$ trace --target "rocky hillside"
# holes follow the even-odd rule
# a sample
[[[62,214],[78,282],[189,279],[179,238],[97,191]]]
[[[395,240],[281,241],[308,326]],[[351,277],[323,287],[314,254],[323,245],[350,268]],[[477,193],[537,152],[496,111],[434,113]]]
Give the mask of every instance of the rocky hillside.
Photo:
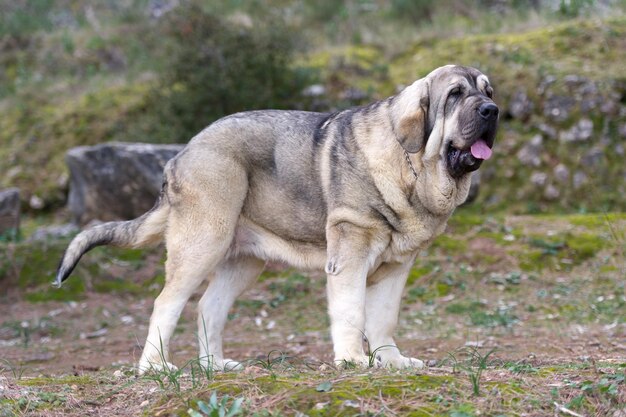
[[[317,55],[319,67],[330,69],[328,77],[342,91],[337,96],[345,98],[345,91],[358,92],[385,91],[390,94],[399,86],[425,74],[437,66],[454,63],[477,67],[489,76],[496,89],[495,99],[501,108],[501,127],[493,159],[483,165],[479,206],[487,210],[507,209],[517,213],[576,211],[626,211],[626,167],[625,163],[626,127],[626,20],[622,18],[603,20],[581,20],[521,33],[471,36],[457,39],[424,41],[410,47],[397,57],[386,57],[381,49],[363,48]]]
[[[496,88],[496,100],[503,110],[494,158],[484,165],[481,191],[476,210],[492,211],[509,210],[518,213],[547,212],[626,211],[626,167],[624,163],[626,138],[626,18],[609,18],[592,20],[575,20],[525,32],[470,36],[440,40],[423,40],[392,55],[384,47],[364,46],[324,48],[300,58],[293,64],[319,73],[319,83],[303,91],[302,108],[325,110],[361,103],[394,93],[398,87],[424,75],[437,66],[452,63],[475,66],[487,74]],[[60,83],[54,87],[62,93],[54,95],[48,88],[47,99],[35,98],[31,101],[1,101],[3,116],[0,120],[0,188],[16,186],[21,188],[24,204],[33,210],[64,206],[67,193],[67,169],[64,162],[64,154],[70,147],[114,140],[152,141],[156,138],[139,136],[137,127],[147,121],[141,118],[154,78],[138,77],[129,80],[93,84],[72,94]]]

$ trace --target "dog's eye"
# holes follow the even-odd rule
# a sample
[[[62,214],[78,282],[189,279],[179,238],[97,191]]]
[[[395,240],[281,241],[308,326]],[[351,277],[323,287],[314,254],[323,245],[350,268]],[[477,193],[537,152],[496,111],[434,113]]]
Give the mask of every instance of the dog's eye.
[[[452,98],[456,98],[458,97],[462,94],[462,90],[460,87],[456,87],[450,91],[450,95],[448,95]]]
[[[493,97],[493,88],[491,87],[487,87],[485,90],[485,92],[488,98],[492,99]]]

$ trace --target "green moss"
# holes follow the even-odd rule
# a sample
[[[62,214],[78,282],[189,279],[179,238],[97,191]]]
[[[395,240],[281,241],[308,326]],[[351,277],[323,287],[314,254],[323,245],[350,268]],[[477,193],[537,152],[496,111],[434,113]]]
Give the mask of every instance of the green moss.
[[[434,242],[431,247],[441,249],[451,254],[455,254],[461,252],[465,252],[467,249],[467,242],[449,235],[440,235]]]
[[[462,314],[478,310],[484,310],[485,307],[483,303],[478,301],[471,302],[463,302],[451,303],[446,306],[445,311],[452,314]]]
[[[519,267],[522,271],[529,272],[540,272],[546,267],[553,264],[553,262],[547,258],[543,251],[534,249],[536,250],[525,251],[520,253],[519,251],[509,251],[509,254],[517,257],[519,263]]]
[[[469,212],[466,210],[461,210],[452,216],[448,223],[448,227],[453,233],[457,234],[461,234],[466,233],[472,229],[485,223],[485,216],[480,214],[476,214]]]
[[[417,267],[413,267],[410,272],[407,281],[406,286],[410,286],[419,281],[423,277],[431,273],[435,269],[435,265],[431,264],[427,264],[425,265],[421,265]]]
[[[529,127],[536,126],[544,117],[539,110],[547,98],[538,93],[538,87],[548,75],[557,79],[550,87],[550,94],[557,96],[572,96],[571,86],[563,80],[568,75],[575,74],[588,78],[598,86],[599,94],[609,96],[615,88],[623,92],[620,64],[626,59],[626,19],[620,17],[615,19],[574,21],[519,33],[466,36],[457,39],[429,40],[417,43],[390,63],[390,77],[396,83],[407,83],[426,74],[436,67],[451,63],[474,66],[486,73],[495,87],[497,103],[503,108],[508,108],[513,95],[524,90],[535,105],[534,118],[530,123],[504,120],[496,144],[496,156],[486,164],[483,173],[489,173],[482,182],[476,210],[503,209],[522,213],[576,211],[582,209],[597,211],[612,210],[620,211],[624,206],[623,163],[615,153],[607,152],[599,170],[591,171],[581,165],[580,159],[589,148],[588,144],[566,145],[556,141],[544,141],[542,166],[537,168],[523,165],[513,156],[530,138],[539,132]],[[567,185],[559,186],[560,197],[552,201],[543,200],[541,189],[531,184],[528,179],[535,170],[550,174],[553,167],[551,160],[565,164],[572,172],[583,170],[589,178],[589,182],[578,189]],[[546,121],[563,129],[568,129],[583,116],[591,118],[597,131],[601,126],[607,126],[611,140],[615,142],[619,136],[616,130],[617,118],[595,111],[583,113],[577,104],[570,110],[568,119],[562,122]],[[498,143],[506,143],[508,147],[498,159]],[[603,178],[618,178],[616,182],[607,183]],[[450,221],[454,225],[456,214]]]
[[[446,306],[445,311],[451,314],[462,315],[468,317],[471,324],[477,326],[489,327],[502,326],[509,326],[517,321],[517,317],[507,310],[496,309],[495,311],[489,311],[486,305],[477,301],[471,302],[462,302],[452,303]]]
[[[162,264],[162,249],[133,250],[105,247],[95,249],[81,259],[71,277],[58,289],[52,286],[56,269],[63,253],[69,242],[68,238],[48,241],[2,244],[5,250],[0,251],[0,280],[5,280],[6,285],[16,285],[24,291],[24,298],[31,302],[50,301],[68,301],[82,299],[87,289],[99,292],[114,292],[137,295],[154,294],[154,289],[162,286],[164,279]],[[139,280],[135,278],[139,270],[156,262],[160,265],[155,274],[146,279]],[[120,276],[111,275],[107,266],[114,264]]]
[[[23,103],[15,105],[4,111],[0,123],[0,172],[15,172],[0,178],[0,187],[15,186],[21,188],[23,199],[34,193],[42,198],[46,204],[54,206],[65,201],[65,192],[59,182],[67,172],[64,158],[66,153],[72,146],[91,145],[111,140],[114,136],[123,134],[124,122],[135,112],[140,111],[144,103],[144,98],[149,90],[149,84],[138,84],[129,86],[103,88],[96,92],[88,93],[78,97],[73,96],[54,98],[47,102],[43,102],[31,99]],[[38,167],[31,170],[27,167]]]
[[[44,386],[67,385],[93,385],[98,384],[97,380],[90,376],[84,375],[80,376],[76,376],[34,377],[31,378],[25,377],[19,380],[19,385],[30,386]]]
[[[566,239],[566,244],[571,250],[573,256],[578,263],[593,256],[602,249],[607,246],[607,238],[590,233],[582,233],[584,234],[569,235]]]

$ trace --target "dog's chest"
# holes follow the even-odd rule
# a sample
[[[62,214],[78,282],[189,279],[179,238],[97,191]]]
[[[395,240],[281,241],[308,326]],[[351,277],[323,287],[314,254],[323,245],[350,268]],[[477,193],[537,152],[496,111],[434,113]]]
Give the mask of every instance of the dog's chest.
[[[381,257],[384,262],[394,261],[395,262],[401,262],[408,257],[413,256],[419,251],[429,247],[433,240],[438,236],[444,232],[446,227],[448,216],[444,217],[426,215],[424,216],[416,216],[403,222],[404,227],[402,231],[393,231],[388,246],[383,252]]]

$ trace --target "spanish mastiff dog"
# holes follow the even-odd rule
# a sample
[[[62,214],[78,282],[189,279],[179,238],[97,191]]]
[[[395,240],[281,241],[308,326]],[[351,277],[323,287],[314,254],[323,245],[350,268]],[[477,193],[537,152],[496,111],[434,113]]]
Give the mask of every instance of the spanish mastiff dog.
[[[198,307],[199,355],[203,365],[216,369],[235,368],[240,364],[223,358],[222,333],[231,304],[261,273],[267,260],[279,260],[301,269],[324,269],[327,275],[327,294],[335,362],[349,361],[366,367],[370,361],[364,350],[364,335],[380,366],[399,368],[424,366],[420,360],[402,355],[393,338],[403,287],[418,253],[443,232],[450,214],[467,198],[472,172],[491,156],[498,119],[498,108],[492,100],[492,89],[487,77],[474,68],[447,66],[437,69],[390,98],[330,114],[299,111],[255,111],[239,113],[217,120],[192,139],[183,151],[165,165],[161,197],[151,210],[136,220],[106,223],[81,232],[69,245],[58,268],[56,282],[59,286],[69,275],[82,255],[95,246],[145,247],[165,240],[167,252],[165,287],[155,301],[146,343],[138,365],[139,372],[169,366],[168,345],[181,311],[193,292],[203,283],[208,283]]]

